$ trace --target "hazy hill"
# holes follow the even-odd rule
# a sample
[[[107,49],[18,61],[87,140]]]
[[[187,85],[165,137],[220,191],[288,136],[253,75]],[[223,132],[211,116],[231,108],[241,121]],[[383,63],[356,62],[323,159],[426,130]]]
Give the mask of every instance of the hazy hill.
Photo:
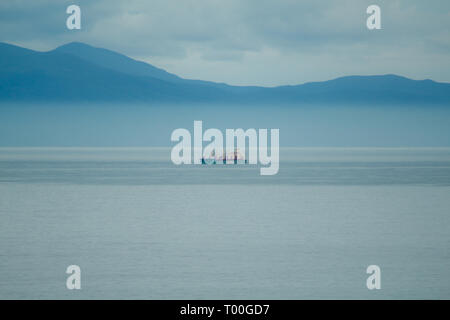
[[[450,103],[450,84],[427,80],[417,81],[394,75],[358,76],[350,76],[322,82],[315,82],[292,86],[282,86],[270,88],[258,87],[241,87],[205,81],[184,79],[148,64],[109,50],[94,47],[81,43],[69,43],[48,52],[39,52],[0,42],[0,101],[54,101],[75,102],[79,101],[106,102],[111,101],[128,102],[193,102],[255,104],[280,103],[361,104],[403,104],[407,103],[428,104],[442,104],[446,105]]]

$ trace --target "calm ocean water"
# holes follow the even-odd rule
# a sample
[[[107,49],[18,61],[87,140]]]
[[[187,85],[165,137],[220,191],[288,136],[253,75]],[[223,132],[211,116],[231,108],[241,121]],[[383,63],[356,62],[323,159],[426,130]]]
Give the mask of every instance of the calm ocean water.
[[[170,163],[170,148],[0,148],[0,299],[66,298],[83,299],[95,298],[140,299],[245,299],[356,298],[393,299],[450,298],[450,148],[287,148],[281,150],[280,172],[274,176],[260,176],[258,166],[176,166]],[[80,265],[82,272],[82,290],[66,290],[66,267],[72,264]],[[382,289],[369,291],[366,287],[366,267],[373,264],[380,265],[382,274]]]

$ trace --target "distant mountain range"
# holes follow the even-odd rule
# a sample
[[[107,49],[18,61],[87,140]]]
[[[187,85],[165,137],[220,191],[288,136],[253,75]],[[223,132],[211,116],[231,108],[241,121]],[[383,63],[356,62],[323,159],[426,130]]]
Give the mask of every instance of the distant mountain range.
[[[450,105],[450,83],[440,83],[430,80],[413,80],[396,75],[348,76],[322,82],[314,82],[291,86],[282,86],[269,88],[253,86],[233,86],[225,84],[205,81],[184,79],[146,63],[132,59],[124,55],[106,49],[96,48],[86,44],[73,42],[47,52],[39,52],[0,42],[0,101],[31,102],[46,102],[51,101],[74,102],[82,101],[101,102],[152,102],[183,103],[192,102],[254,104],[280,103],[307,104],[315,103],[328,104],[392,104],[431,104]]]

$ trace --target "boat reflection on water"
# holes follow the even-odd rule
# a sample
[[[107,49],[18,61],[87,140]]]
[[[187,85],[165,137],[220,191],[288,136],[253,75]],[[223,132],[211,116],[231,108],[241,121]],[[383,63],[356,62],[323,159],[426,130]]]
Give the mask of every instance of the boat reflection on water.
[[[225,155],[216,155],[214,151],[212,152],[211,153],[209,157],[203,157],[202,160],[202,164],[208,164],[206,165],[217,164],[226,164],[227,162],[231,164],[247,164],[248,162],[245,158],[245,156],[240,153],[239,149],[235,148],[234,152],[229,152]]]

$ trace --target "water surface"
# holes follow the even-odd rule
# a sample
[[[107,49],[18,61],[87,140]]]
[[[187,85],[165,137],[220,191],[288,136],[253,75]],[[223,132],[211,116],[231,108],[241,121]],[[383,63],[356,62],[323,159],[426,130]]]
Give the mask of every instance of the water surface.
[[[23,298],[214,299],[384,298],[450,298],[450,217],[450,148],[300,148],[282,149],[279,175],[260,177],[258,166],[174,166],[169,160],[170,150],[163,148],[1,148],[0,156],[0,298]],[[82,291],[70,291],[65,288],[66,266],[78,264],[82,270]],[[382,290],[370,291],[366,288],[366,267],[372,264],[380,265],[382,272]]]

